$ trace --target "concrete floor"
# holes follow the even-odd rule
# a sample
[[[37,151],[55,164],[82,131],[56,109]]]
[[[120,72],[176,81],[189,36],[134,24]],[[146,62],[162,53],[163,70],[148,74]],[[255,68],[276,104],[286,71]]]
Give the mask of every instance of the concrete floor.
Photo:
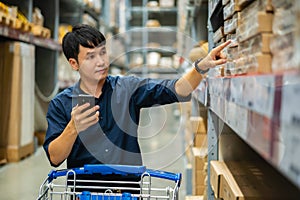
[[[185,180],[185,169],[184,140],[183,129],[184,124],[181,119],[180,108],[178,104],[173,104],[166,106],[147,109],[142,111],[142,115],[139,132],[144,164],[147,168],[156,169],[183,174],[183,181],[180,190],[180,200],[184,200],[186,192],[186,186],[185,182],[190,180]],[[37,198],[39,188],[44,179],[47,177],[48,172],[52,169],[49,164],[41,147],[38,147],[36,151],[32,156],[28,157],[17,163],[12,163],[6,164],[0,167],[0,200],[31,200]],[[64,168],[65,164],[59,167]]]

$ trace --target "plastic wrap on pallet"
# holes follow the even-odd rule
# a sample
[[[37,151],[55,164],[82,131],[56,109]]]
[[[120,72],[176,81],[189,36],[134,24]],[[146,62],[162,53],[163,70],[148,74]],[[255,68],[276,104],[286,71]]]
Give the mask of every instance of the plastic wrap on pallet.
[[[295,49],[295,53],[296,55],[300,55],[300,26],[299,23],[296,27],[295,32],[295,42],[294,44],[296,45]],[[300,1],[297,1],[295,5],[296,15],[297,19],[296,17],[296,20],[298,23],[300,19]],[[299,58],[298,60],[300,60]]]
[[[240,42],[244,41],[260,33],[270,33],[272,32],[272,28],[273,14],[269,13],[261,12],[252,12],[251,14],[250,12],[248,17],[239,17],[239,26],[237,30],[238,38]]]
[[[240,58],[236,60],[236,66],[238,74],[243,74],[255,72],[262,73],[267,73],[271,72],[271,68],[272,56],[269,54],[264,54],[258,53],[256,54],[251,54],[247,56],[240,57]]]
[[[220,42],[220,41],[224,36],[224,27],[221,27],[214,33],[213,38],[214,43],[216,43]]]
[[[222,0],[222,4],[225,5],[226,5],[231,1],[229,0]]]
[[[225,76],[229,76],[237,74],[236,73],[236,63],[233,59],[233,61],[230,61],[226,62],[225,66],[224,71]]]
[[[238,26],[238,15],[236,14],[234,14],[232,18],[225,21],[224,22],[224,34],[227,35],[227,34],[236,32],[236,30]]]
[[[231,33],[226,35],[226,41],[229,40],[231,40],[232,41],[230,45],[231,46],[237,46],[238,44],[237,40],[237,36],[236,31],[235,33]]]
[[[246,41],[239,43],[239,47],[238,53],[239,51],[239,56],[246,56],[250,54],[263,53],[270,53],[270,41],[272,37],[272,34],[267,34],[260,34],[254,37],[253,37]]]
[[[295,9],[293,8],[286,9],[284,8],[279,8],[275,10],[274,17],[272,29],[274,34],[279,35],[284,35],[290,32],[294,31],[297,24],[295,12]]]
[[[240,7],[237,4],[237,0],[230,0],[228,4],[224,6],[223,11],[224,20],[228,19],[233,16],[236,12],[240,11]]]
[[[270,46],[272,54],[276,54],[285,50],[286,49],[290,48],[290,47],[294,46],[295,43],[294,42],[295,34],[296,33],[292,32],[285,35],[274,35],[273,39],[271,41]]]
[[[257,2],[257,3],[265,8],[265,10],[270,11],[274,10],[273,9],[272,2],[272,0],[238,0],[237,5],[241,7],[241,9],[242,9],[250,5],[251,4],[253,4],[253,2]]]
[[[255,1],[246,7],[242,10],[240,18],[241,17],[243,19],[252,18],[252,16],[259,12],[264,12],[273,10],[270,8],[272,4],[268,1],[270,0],[257,0]]]
[[[270,47],[272,51],[273,56],[272,65],[272,70],[277,71],[279,71],[294,68],[299,68],[300,62],[300,55],[296,48],[296,44],[300,42],[298,37],[297,39],[296,37],[296,33],[292,32],[285,35],[277,35],[271,40]]]
[[[255,0],[239,0],[238,3],[239,6],[243,7],[249,4]]]
[[[225,48],[223,48],[225,49],[221,52],[225,55],[227,59],[227,61],[232,61],[238,58],[239,54],[238,56],[238,46],[230,46]]]
[[[299,0],[273,0],[272,3],[273,6],[275,10],[279,8],[283,8],[288,9],[294,7],[295,3]]]

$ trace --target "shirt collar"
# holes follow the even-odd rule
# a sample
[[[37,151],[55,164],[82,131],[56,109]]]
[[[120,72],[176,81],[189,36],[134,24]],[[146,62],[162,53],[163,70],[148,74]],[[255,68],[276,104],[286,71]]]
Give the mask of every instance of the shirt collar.
[[[83,91],[80,87],[80,85],[81,79],[78,81],[77,81],[73,87],[73,88],[72,96],[78,96],[80,94],[87,94],[87,93]],[[102,90],[104,91],[105,89],[108,85],[108,84],[112,85],[110,86],[113,87],[112,82],[112,78],[111,76],[107,76]]]

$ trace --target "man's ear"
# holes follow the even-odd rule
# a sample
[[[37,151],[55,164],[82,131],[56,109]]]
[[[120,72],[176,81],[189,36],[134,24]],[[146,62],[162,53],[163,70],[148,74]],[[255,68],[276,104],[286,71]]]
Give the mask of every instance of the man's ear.
[[[79,70],[79,66],[77,61],[73,58],[70,58],[69,61],[70,64],[73,69],[73,70],[78,71]]]

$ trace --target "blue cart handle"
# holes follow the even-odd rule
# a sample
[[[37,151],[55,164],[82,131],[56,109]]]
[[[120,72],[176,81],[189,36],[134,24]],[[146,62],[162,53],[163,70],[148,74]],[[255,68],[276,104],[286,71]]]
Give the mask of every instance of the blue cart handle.
[[[174,173],[168,172],[157,170],[147,169],[146,171],[149,175],[154,177],[161,178],[173,181],[178,182],[179,186],[180,186],[182,175],[181,173]]]
[[[66,176],[68,172],[71,176],[73,170],[76,175],[79,174],[92,174],[96,173],[104,175],[113,174],[117,174],[126,176],[127,175],[133,175],[140,176],[144,173],[148,173],[149,175],[154,177],[161,178],[177,182],[178,182],[180,186],[182,175],[181,173],[173,173],[157,170],[148,169],[144,166],[121,165],[108,164],[87,164],[89,165],[84,165],[84,167],[78,168],[59,170],[52,170],[48,175],[48,182],[50,182],[58,177],[65,176]]]
[[[111,164],[112,165],[105,164],[87,164],[89,165],[84,165],[84,167],[78,168],[59,170],[52,170],[48,175],[48,181],[50,182],[58,177],[65,176],[66,176],[68,172],[71,176],[73,170],[76,175],[79,174],[91,174],[98,173],[104,175],[112,174],[125,175],[123,176],[129,175],[133,175],[140,176],[146,171],[146,167],[144,166],[121,165],[117,165]]]

